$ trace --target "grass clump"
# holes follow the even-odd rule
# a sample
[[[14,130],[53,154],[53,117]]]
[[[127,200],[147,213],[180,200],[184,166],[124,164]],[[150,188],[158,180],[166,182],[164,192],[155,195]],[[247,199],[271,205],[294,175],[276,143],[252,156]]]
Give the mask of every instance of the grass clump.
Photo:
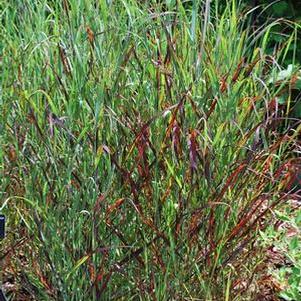
[[[272,23],[265,30],[252,31],[247,25],[247,14],[241,12],[234,1],[230,1],[221,17],[217,12],[218,1],[211,3],[172,1],[50,1],[41,1],[1,2],[2,76],[1,101],[1,168],[2,212],[7,213],[9,230],[7,238],[1,244],[4,262],[3,278],[12,273],[17,289],[11,291],[13,300],[21,300],[20,292],[28,298],[46,300],[250,300],[256,295],[256,269],[263,256],[258,242],[258,232],[268,225],[271,212],[297,196],[287,189],[292,181],[292,152],[295,148],[299,125],[288,125],[278,109],[277,98],[279,86],[272,84],[280,69],[276,58],[284,52],[275,53],[275,57],[264,55]],[[287,126],[282,134],[277,131],[277,126],[283,122]]]

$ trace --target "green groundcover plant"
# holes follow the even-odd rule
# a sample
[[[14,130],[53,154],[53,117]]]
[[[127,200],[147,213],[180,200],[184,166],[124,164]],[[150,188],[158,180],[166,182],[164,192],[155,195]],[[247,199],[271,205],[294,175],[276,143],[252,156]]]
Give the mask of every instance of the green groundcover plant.
[[[282,69],[278,61],[284,59],[294,41],[294,35],[287,38],[273,54],[266,52],[271,31],[278,21],[271,22],[256,30],[248,28],[249,14],[230,0],[220,16],[217,1],[173,1],[103,0],[25,1],[1,1],[0,45],[1,57],[0,123],[1,212],[8,216],[8,235],[1,243],[1,278],[12,300],[254,300],[258,291],[259,266],[265,255],[259,240],[259,231],[263,232],[269,224],[273,210],[280,210],[298,197],[295,187],[298,145],[299,120],[285,118],[292,107],[278,101],[284,97],[290,98],[299,76],[297,66],[283,79],[278,79]]]
[[[301,209],[292,214],[291,210],[287,210],[283,212],[275,211],[278,221],[278,225],[280,222],[281,227],[278,227],[278,231],[275,231],[275,227],[269,226],[265,232],[261,234],[264,242],[268,247],[272,240],[276,252],[283,254],[285,263],[286,263],[277,269],[273,268],[270,269],[270,273],[275,277],[281,286],[280,296],[285,300],[293,301],[294,300],[301,300],[301,242],[300,238],[301,220]]]

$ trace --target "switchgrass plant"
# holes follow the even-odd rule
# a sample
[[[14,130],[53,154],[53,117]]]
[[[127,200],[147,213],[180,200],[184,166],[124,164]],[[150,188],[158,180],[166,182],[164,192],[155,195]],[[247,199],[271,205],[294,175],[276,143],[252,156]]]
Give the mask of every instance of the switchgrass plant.
[[[8,218],[8,237],[1,242],[2,282],[13,282],[13,287],[6,290],[13,300],[199,300],[252,300],[256,293],[256,268],[263,256],[257,243],[259,230],[263,231],[268,224],[271,212],[297,196],[289,189],[296,160],[292,156],[300,126],[295,122],[292,128],[279,133],[276,127],[285,120],[277,103],[278,86],[270,84],[280,70],[277,59],[293,41],[288,40],[275,56],[265,55],[269,32],[276,22],[254,31],[247,26],[248,15],[236,1],[229,1],[222,15],[218,15],[218,1],[96,1],[72,0],[66,1],[1,1],[1,179],[1,210]]]

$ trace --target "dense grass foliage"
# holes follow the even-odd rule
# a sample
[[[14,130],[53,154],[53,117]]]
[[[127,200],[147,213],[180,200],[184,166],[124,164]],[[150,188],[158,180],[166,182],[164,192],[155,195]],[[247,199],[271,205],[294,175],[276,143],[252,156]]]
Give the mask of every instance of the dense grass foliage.
[[[8,292],[14,300],[212,300],[253,300],[259,288],[255,285],[260,273],[258,267],[263,257],[258,240],[258,232],[271,223],[272,212],[298,196],[293,189],[297,158],[298,121],[289,122],[284,118],[289,109],[279,108],[277,100],[284,88],[294,86],[297,69],[283,82],[275,82],[281,68],[277,62],[293,42],[293,38],[285,40],[275,56],[265,54],[270,33],[276,21],[259,30],[247,29],[248,14],[239,10],[234,1],[228,4],[221,17],[211,2],[192,1],[190,6],[181,1],[112,1],[65,0],[61,1],[1,1],[1,147],[0,151],[1,173],[1,212],[8,216],[8,236],[1,244],[3,267],[1,272],[3,280],[14,277],[15,288]],[[280,133],[277,129],[280,125],[284,130]]]

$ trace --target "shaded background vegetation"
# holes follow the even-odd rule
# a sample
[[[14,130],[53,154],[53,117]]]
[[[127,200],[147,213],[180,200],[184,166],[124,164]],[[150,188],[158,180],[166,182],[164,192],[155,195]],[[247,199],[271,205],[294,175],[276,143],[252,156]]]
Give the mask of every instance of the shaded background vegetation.
[[[301,1],[283,0],[277,1],[255,0],[253,1],[248,1],[249,6],[255,8],[253,7],[259,6],[259,8],[255,10],[252,21],[255,26],[259,26],[266,23],[267,19],[273,19],[282,18],[301,24]],[[274,33],[270,36],[269,45],[270,47],[269,52],[272,53],[275,46],[280,43],[286,40],[289,35],[295,30],[296,40],[295,45],[292,45],[289,51],[289,55],[284,62],[287,65],[293,62],[300,64],[301,62],[301,33],[300,29],[295,29],[293,25],[289,26],[286,22],[282,22],[273,28]]]

